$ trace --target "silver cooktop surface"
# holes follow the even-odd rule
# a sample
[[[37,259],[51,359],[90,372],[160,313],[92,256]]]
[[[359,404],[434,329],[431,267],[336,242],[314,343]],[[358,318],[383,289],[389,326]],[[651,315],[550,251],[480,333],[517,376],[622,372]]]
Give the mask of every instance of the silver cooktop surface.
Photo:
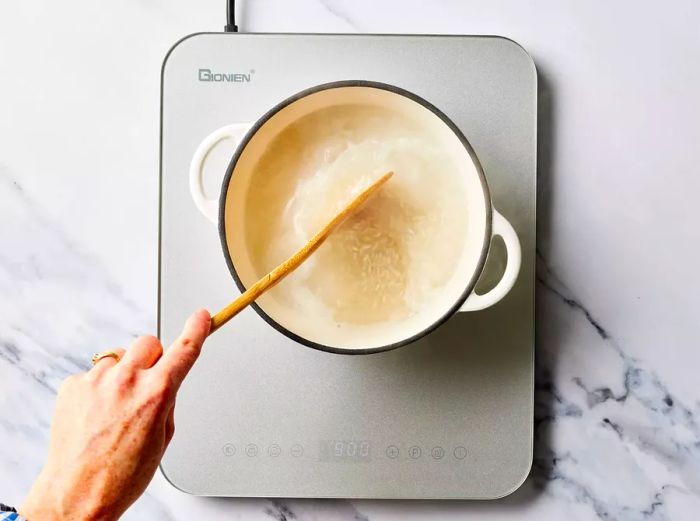
[[[427,338],[394,351],[369,355],[339,355],[309,349],[279,334],[249,308],[208,340],[200,359],[178,395],[175,436],[160,468],[173,485],[191,494],[221,496],[388,498],[497,498],[516,490],[528,474],[532,459],[533,433],[534,313],[537,78],[533,62],[523,49],[508,39],[498,37],[246,34],[197,34],[180,41],[167,56],[163,70],[160,229],[159,334],[166,345],[176,337],[186,316],[198,306],[216,311],[239,294],[224,262],[216,227],[197,210],[189,193],[188,170],[194,151],[206,135],[229,123],[253,122],[276,103],[307,87],[336,80],[361,79],[391,83],[420,95],[446,113],[463,130],[483,164],[496,207],[513,224],[521,240],[523,255],[521,274],[513,291],[492,309],[456,315]],[[205,191],[216,197],[232,145],[224,143],[210,155],[205,173]],[[497,279],[504,264],[502,248],[496,243],[479,287],[486,288]]]

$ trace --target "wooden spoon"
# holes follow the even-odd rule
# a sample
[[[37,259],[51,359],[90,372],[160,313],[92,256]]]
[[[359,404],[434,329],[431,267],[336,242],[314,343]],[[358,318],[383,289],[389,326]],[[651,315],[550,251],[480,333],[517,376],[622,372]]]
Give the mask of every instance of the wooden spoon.
[[[372,184],[355,198],[334,217],[300,249],[293,255],[255,283],[235,300],[213,316],[211,322],[210,335],[235,316],[246,307],[292,272],[311,256],[340,224],[351,215],[387,181],[393,176],[393,172],[388,172]]]

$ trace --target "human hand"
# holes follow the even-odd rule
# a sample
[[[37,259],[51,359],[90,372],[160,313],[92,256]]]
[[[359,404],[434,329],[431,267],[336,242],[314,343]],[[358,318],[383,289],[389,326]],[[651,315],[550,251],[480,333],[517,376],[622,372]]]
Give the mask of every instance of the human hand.
[[[197,359],[210,327],[210,314],[200,309],[188,319],[181,335],[164,354],[160,340],[151,336],[144,336],[137,339],[126,352],[122,349],[114,351],[123,356],[118,362],[113,358],[103,358],[88,372],[67,378],[58,392],[47,462],[19,511],[28,521],[70,521],[116,521],[143,492],[154,475],[163,454],[174,433],[174,414],[175,397],[181,383]]]

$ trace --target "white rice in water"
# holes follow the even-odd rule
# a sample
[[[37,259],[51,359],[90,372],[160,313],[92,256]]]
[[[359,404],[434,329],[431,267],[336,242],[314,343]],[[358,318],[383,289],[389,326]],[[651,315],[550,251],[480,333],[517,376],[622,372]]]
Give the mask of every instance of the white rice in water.
[[[271,291],[272,296],[321,319],[330,319],[340,324],[368,324],[378,321],[407,318],[428,304],[452,276],[463,247],[466,213],[462,186],[446,153],[412,121],[374,107],[336,107],[310,115],[284,131],[271,145],[261,160],[248,197],[247,238],[257,270],[262,275],[291,255],[318,231],[354,197],[388,170],[396,173],[355,215],[348,219],[302,267]]]

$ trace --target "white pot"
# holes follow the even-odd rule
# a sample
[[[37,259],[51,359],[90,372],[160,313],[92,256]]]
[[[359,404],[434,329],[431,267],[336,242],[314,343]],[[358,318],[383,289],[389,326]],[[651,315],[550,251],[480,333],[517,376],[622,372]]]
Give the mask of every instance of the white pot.
[[[520,271],[521,253],[518,237],[510,223],[493,207],[486,178],[478,158],[464,135],[448,117],[424,99],[395,86],[370,81],[341,81],[317,86],[303,91],[278,104],[253,124],[238,124],[222,127],[206,137],[195,153],[190,170],[190,187],[194,201],[203,214],[218,226],[224,256],[232,276],[242,292],[258,278],[248,254],[245,241],[243,201],[257,162],[271,141],[291,123],[315,111],[340,104],[374,104],[406,114],[421,122],[432,135],[440,139],[458,166],[466,184],[467,237],[463,253],[453,276],[435,303],[398,327],[389,327],[379,324],[338,340],[331,325],[325,325],[301,312],[282,308],[271,301],[263,308],[258,304],[252,305],[262,318],[282,333],[307,346],[331,352],[360,354],[383,351],[403,346],[425,335],[440,325],[456,312],[473,312],[492,306],[505,297],[514,285]],[[219,201],[206,198],[202,190],[202,174],[204,160],[213,147],[223,139],[240,141],[224,178]],[[507,253],[507,265],[500,281],[487,294],[477,295],[473,290],[482,272],[493,237],[498,235],[503,238]]]

